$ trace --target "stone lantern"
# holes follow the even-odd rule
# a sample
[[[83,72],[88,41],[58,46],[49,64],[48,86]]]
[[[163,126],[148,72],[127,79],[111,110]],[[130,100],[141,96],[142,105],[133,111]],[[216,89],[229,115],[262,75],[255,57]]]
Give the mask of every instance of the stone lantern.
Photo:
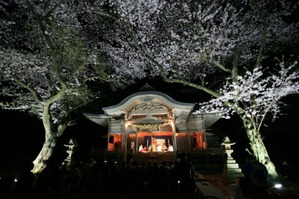
[[[233,149],[230,147],[235,144],[235,142],[231,142],[230,139],[226,136],[223,141],[222,144],[224,146],[224,150],[227,155],[227,158],[226,165],[224,165],[225,170],[224,173],[226,178],[226,182],[229,184],[230,183],[234,183],[236,178],[239,177],[243,177],[243,174],[238,164],[231,155],[233,153]]]
[[[228,163],[231,159],[232,160],[234,161],[233,157],[231,155],[233,151],[234,150],[230,147],[235,144],[235,142],[231,142],[229,138],[226,136],[223,141],[222,144],[224,147],[225,152],[227,155],[227,161]]]
[[[65,160],[65,161],[67,164],[67,166],[70,166],[72,161],[71,162],[72,158],[73,149],[75,145],[72,139],[71,139],[68,144],[64,144],[65,147],[67,147],[67,151],[65,151],[69,154],[68,155]]]

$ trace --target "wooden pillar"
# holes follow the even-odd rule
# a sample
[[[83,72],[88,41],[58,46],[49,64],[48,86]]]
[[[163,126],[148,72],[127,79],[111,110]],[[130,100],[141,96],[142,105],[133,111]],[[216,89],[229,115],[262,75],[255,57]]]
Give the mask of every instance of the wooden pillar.
[[[153,137],[151,129],[150,128],[149,132],[151,136],[150,142],[151,140],[150,147],[151,145],[150,150],[151,148],[150,152],[154,151],[153,150],[153,142],[152,144],[153,140]]]
[[[124,130],[122,136],[123,134],[123,159],[126,163],[127,159],[127,128],[125,124],[124,126]]]
[[[109,119],[108,123],[108,127],[107,140],[107,152],[109,149],[109,138],[111,134],[111,119]]]
[[[108,133],[107,136],[108,134],[107,139],[107,150],[108,152],[110,150],[109,145],[109,140],[111,135],[108,131]]]
[[[203,133],[203,149],[206,149],[207,148],[207,144],[206,133],[205,120],[204,115],[200,116],[202,117],[202,121]]]
[[[171,125],[173,136],[173,147],[174,149],[173,154],[175,160],[177,158],[176,153],[177,155],[177,147],[176,132],[175,125],[173,120],[171,121]]]
[[[188,151],[190,154],[191,148],[191,142],[190,137],[190,133],[188,130],[187,134],[188,144],[187,148],[188,146]]]
[[[204,149],[203,137],[203,133],[202,132],[198,132],[196,136],[196,148],[201,149],[201,150]]]
[[[138,132],[136,132],[135,143],[135,152],[138,152],[139,150],[138,136]]]

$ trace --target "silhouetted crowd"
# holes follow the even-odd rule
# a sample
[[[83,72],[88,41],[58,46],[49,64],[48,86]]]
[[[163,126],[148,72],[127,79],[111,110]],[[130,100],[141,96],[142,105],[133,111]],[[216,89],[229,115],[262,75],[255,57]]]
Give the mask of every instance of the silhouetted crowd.
[[[98,162],[90,158],[77,164],[72,164],[71,166],[48,163],[46,168],[36,176],[30,171],[33,165],[31,164],[20,174],[18,180],[11,191],[11,194],[0,198],[17,199],[24,198],[41,199],[90,199],[95,198],[99,199],[103,198],[118,199],[122,198],[135,199],[159,199],[194,198],[195,187],[195,178],[194,180],[195,171],[192,163],[188,161],[186,155],[182,154],[180,158],[173,162],[163,162],[159,163],[152,161],[139,163],[133,160],[119,163],[115,161],[107,162]]]

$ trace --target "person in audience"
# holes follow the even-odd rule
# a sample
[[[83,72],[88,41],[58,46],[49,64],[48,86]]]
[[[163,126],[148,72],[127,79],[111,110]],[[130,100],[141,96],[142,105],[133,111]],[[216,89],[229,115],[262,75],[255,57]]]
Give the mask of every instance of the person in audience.
[[[163,142],[162,151],[164,152],[168,150],[166,149],[168,149],[166,144],[164,143]]]
[[[16,198],[32,198],[33,196],[33,188],[35,180],[35,175],[30,171],[32,170],[34,166],[33,162],[28,162],[25,166],[25,167],[24,171],[21,172],[18,178],[18,180],[16,184],[15,189]]]
[[[157,142],[156,138],[152,138],[152,150],[153,152],[157,151]]]
[[[147,147],[145,146],[143,146],[143,152],[147,152]]]
[[[169,152],[173,152],[173,147],[170,143],[168,149]]]
[[[143,151],[143,147],[142,143],[139,147],[139,152],[142,152]]]
[[[149,152],[153,151],[152,150],[151,144],[150,146],[149,144],[148,151]]]
[[[182,157],[178,160],[177,169],[177,174],[178,179],[180,182],[180,191],[183,197],[187,199],[193,199],[194,194],[196,189],[195,178],[195,168],[191,161],[189,161],[186,153],[182,153],[181,156]]]
[[[158,143],[157,147],[157,151],[160,152],[162,151],[162,145],[159,145]]]

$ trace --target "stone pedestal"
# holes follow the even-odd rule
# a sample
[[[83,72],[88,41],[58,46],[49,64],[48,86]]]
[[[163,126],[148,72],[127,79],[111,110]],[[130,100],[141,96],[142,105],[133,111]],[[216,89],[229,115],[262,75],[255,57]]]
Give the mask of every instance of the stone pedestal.
[[[67,147],[67,151],[65,151],[69,154],[68,155],[65,160],[65,161],[67,164],[67,166],[70,166],[72,162],[72,157],[73,149],[75,145],[72,139],[71,139],[68,144],[63,145],[66,147]]]
[[[224,173],[227,185],[228,184],[235,183],[235,179],[238,177],[243,177],[243,174],[238,164],[231,155],[233,153],[233,149],[230,147],[235,144],[230,141],[228,137],[225,137],[223,142],[222,143],[223,147],[224,145],[225,153],[227,154],[227,158],[226,163],[224,166]]]

